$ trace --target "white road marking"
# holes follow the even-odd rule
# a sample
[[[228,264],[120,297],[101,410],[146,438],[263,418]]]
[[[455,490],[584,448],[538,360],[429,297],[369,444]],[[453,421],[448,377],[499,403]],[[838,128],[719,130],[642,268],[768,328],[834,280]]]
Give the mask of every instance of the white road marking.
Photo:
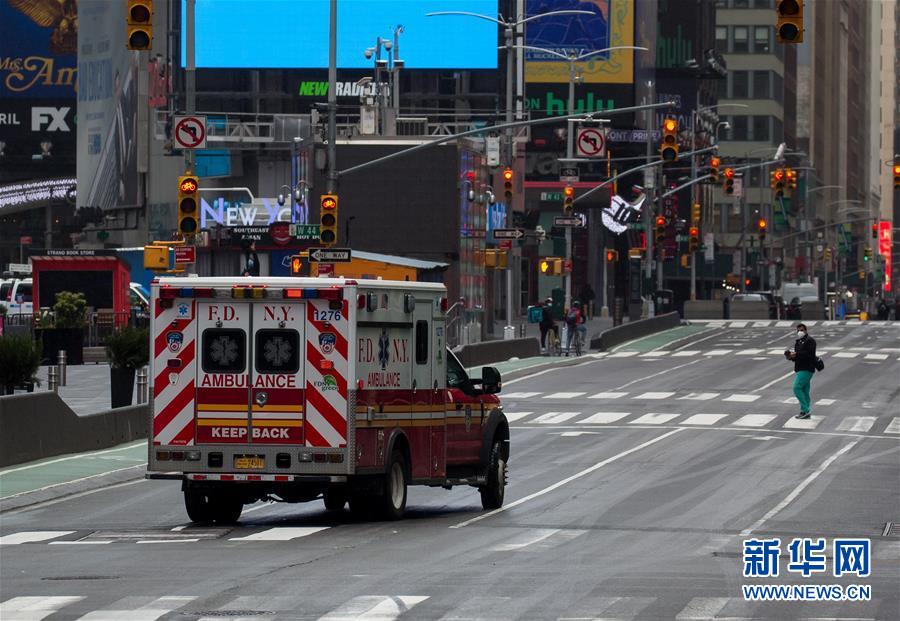
[[[861,354],[854,352],[839,352],[832,355],[835,358],[856,358]]]
[[[775,327],[793,327],[794,323],[795,322],[789,321],[780,321],[776,322]]]
[[[754,390],[754,392],[762,391],[771,386],[793,375],[795,371],[789,371],[783,375],[773,380]]]
[[[542,396],[543,399],[570,399],[585,395],[585,392],[558,392]]]
[[[112,543],[112,540],[104,540],[100,541],[90,540],[77,540],[73,541],[53,541],[49,542],[49,545],[103,545]]]
[[[115,603],[109,610],[93,611],[79,618],[79,621],[120,621],[124,619],[131,621],[154,621],[174,610],[183,606],[194,600],[194,596],[164,596],[143,604],[148,598],[135,596],[124,598]]]
[[[515,392],[511,393],[505,394],[503,396],[504,399],[526,399],[534,397],[542,393],[538,392]]]
[[[782,403],[791,404],[799,404],[799,400],[795,397],[788,397],[782,401]]]
[[[889,357],[888,356],[887,354],[879,354],[869,353],[871,354],[866,354],[864,358],[868,360],[885,360]]]
[[[815,405],[821,406],[825,406],[832,405],[837,401],[834,399],[823,398],[815,402]]]
[[[641,424],[654,425],[660,425],[670,421],[682,415],[678,413],[648,413],[628,423],[637,425]]]
[[[520,550],[536,543],[538,543],[560,532],[560,529],[532,529],[513,538],[511,542],[494,545],[489,549],[492,551],[511,551]]]
[[[757,321],[753,323],[753,327],[758,327],[756,328],[763,327],[770,327],[771,322],[769,321]]]
[[[185,538],[183,539],[162,539],[142,540],[138,540],[134,543],[139,544],[155,544],[160,543],[164,544],[181,543],[194,543],[200,540],[197,538]]]
[[[64,536],[77,532],[69,530],[67,531],[26,531],[0,536],[0,545],[16,545],[39,542]]]
[[[596,435],[600,432],[588,431],[568,431],[559,433],[560,437],[578,437],[584,435]]]
[[[630,415],[630,412],[598,412],[585,419],[577,422],[580,424],[607,424],[615,422]]]
[[[745,437],[754,440],[761,441],[782,440],[786,438],[783,438],[778,436],[762,435],[763,436],[744,434],[739,434],[740,437]],[[793,433],[798,433],[797,431]]]
[[[746,321],[731,321],[730,323],[730,327],[733,328],[742,328],[747,326],[748,322]]]
[[[392,621],[410,610],[418,604],[428,599],[428,596],[414,596],[402,595],[400,596],[363,596],[355,597],[319,619],[319,621]]]
[[[20,471],[44,466],[74,459],[97,456],[131,449],[139,445],[147,445],[146,440],[137,442],[111,449],[103,450],[90,453],[84,453],[50,460],[18,467],[0,470],[0,476]]]
[[[900,434],[900,417],[896,417],[888,424],[883,433],[892,433]]]
[[[759,399],[760,395],[744,394],[735,393],[726,398],[722,401],[733,402],[737,402],[748,403],[753,402]]]
[[[783,355],[784,351],[784,349],[771,349],[767,352],[771,355]]]
[[[607,465],[668,438],[684,430],[684,428],[677,428],[601,461],[545,488],[514,501],[505,504],[499,508],[479,515],[449,527],[451,528],[461,528],[509,510],[551,492],[591,473]]]
[[[532,414],[532,412],[504,412],[508,422],[513,422],[521,419]]]
[[[816,321],[803,321],[804,325],[808,327],[813,326],[820,322]],[[822,323],[824,324],[824,320]]]
[[[181,525],[172,528],[171,531],[176,532],[183,530],[188,527],[186,526],[188,525]]]
[[[721,330],[717,328],[712,330],[706,330],[713,332],[708,336],[697,339],[693,339],[684,345],[675,348],[675,351],[680,351],[692,346],[693,346],[697,343],[705,341],[710,339],[715,338],[721,335]],[[690,338],[689,336],[684,338]]]
[[[35,489],[28,490],[5,496],[0,497],[1,500],[6,500],[67,485],[71,485],[105,476],[139,468],[146,469],[147,462],[109,471],[97,473],[76,479],[55,483]],[[68,501],[78,497],[102,491],[108,491],[112,486],[108,486],[82,492],[77,495],[69,495],[63,498],[51,500],[40,504],[41,508],[57,502]],[[119,484],[121,486],[129,485],[146,481],[148,479],[139,479],[135,481],[129,481]],[[32,510],[39,507],[35,505],[31,505],[22,509]]]
[[[864,432],[868,432],[874,425],[877,420],[877,417],[871,416],[848,416],[842,420],[837,429],[839,431]]]
[[[631,357],[636,355],[640,352],[634,351],[618,351],[608,356],[608,358],[620,358]]]
[[[264,531],[243,537],[233,537],[228,540],[232,541],[286,541],[311,535],[329,528],[330,527],[275,527]]]
[[[819,416],[812,416],[808,419],[804,419],[790,418],[783,426],[783,428],[792,429],[815,429],[824,419]]]
[[[741,350],[736,352],[736,355],[757,355],[764,352],[766,350],[760,349],[753,348],[749,349]]]
[[[556,424],[563,423],[581,414],[581,412],[549,412],[538,417],[534,422],[541,424]]]
[[[675,617],[676,621],[696,621],[713,619],[728,603],[731,598],[723,597],[694,597],[690,601]]]
[[[83,600],[85,596],[25,596],[12,598],[0,604],[0,617],[5,621],[40,621],[68,605]]]
[[[732,426],[743,427],[763,427],[778,417],[777,415],[755,414],[749,414],[743,416],[731,424]]]
[[[693,360],[693,361],[664,370],[644,377],[637,378],[615,388],[614,390],[621,390],[630,386],[665,374],[669,374],[676,370],[702,362],[699,360]]]
[[[805,479],[796,487],[779,503],[763,516],[749,527],[741,532],[740,537],[747,537],[760,527],[768,520],[777,514],[787,506],[802,493],[803,490],[807,487],[819,476],[823,473],[831,463],[858,444],[860,440],[857,439],[850,442],[828,458]]]
[[[618,399],[628,394],[628,392],[601,392],[593,395],[588,398],[593,399],[607,399],[609,400]]]
[[[670,352],[666,350],[652,350],[652,351],[641,354],[640,357],[656,357],[668,355]]]
[[[717,397],[721,393],[690,393],[687,395],[679,398],[679,400],[688,400],[705,401],[713,399]]]
[[[709,356],[720,356],[728,354],[734,350],[728,349],[715,349],[705,352],[704,355]]]
[[[672,357],[689,357],[694,356],[702,352],[699,350],[684,350],[678,351],[672,354]]]
[[[696,414],[691,416],[681,423],[687,425],[713,425],[723,418],[727,416],[726,414]]]
[[[654,400],[659,400],[666,399],[675,395],[675,392],[646,392],[637,396],[633,399]]]

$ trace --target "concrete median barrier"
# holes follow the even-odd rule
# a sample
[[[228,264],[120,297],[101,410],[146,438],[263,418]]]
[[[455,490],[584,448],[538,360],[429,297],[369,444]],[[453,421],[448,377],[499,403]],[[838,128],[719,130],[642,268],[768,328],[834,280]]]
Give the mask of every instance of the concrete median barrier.
[[[730,310],[729,319],[757,319],[764,320],[770,318],[769,304],[765,301],[737,302],[732,301],[730,305]]]
[[[672,312],[646,319],[629,322],[602,332],[599,336],[592,338],[590,343],[591,349],[609,350],[611,348],[631,340],[673,328],[678,327],[681,323],[680,315],[676,312]]]
[[[63,454],[83,452],[110,447],[147,437],[149,424],[148,405],[141,405],[109,410],[86,416],[77,416],[56,393],[50,391],[0,397],[0,466],[7,466]]]
[[[688,300],[684,302],[684,319],[724,319],[724,306],[722,300]]]
[[[497,362],[508,360],[513,357],[521,358],[538,356],[541,354],[540,343],[536,337],[523,338],[506,340],[487,341],[463,346],[454,350],[464,367],[468,368],[486,365]]]

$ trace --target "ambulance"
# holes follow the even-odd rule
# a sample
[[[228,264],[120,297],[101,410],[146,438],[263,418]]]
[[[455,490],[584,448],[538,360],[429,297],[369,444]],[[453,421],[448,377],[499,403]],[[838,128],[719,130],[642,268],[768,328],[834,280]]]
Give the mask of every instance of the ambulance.
[[[462,484],[478,488],[484,509],[500,508],[504,500],[509,452],[509,426],[498,398],[502,381],[496,368],[482,367],[480,378],[470,377],[446,344],[447,291],[442,284],[341,278],[161,277],[151,282],[151,420],[147,479],[180,479],[188,517],[195,522],[233,523],[239,519],[244,505],[260,501],[304,502],[322,499],[328,511],[342,511],[347,503],[354,514],[399,519],[405,511],[408,484],[450,488]]]

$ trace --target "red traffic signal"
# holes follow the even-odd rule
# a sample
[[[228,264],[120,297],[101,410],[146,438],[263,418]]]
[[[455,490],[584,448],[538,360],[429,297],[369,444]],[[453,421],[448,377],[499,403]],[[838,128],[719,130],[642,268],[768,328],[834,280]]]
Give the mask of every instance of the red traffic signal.
[[[664,217],[659,215],[656,219],[656,226],[659,227],[664,227],[666,223],[666,221]]]
[[[735,173],[733,168],[726,168],[724,172],[725,176],[728,180],[733,178]]]
[[[513,193],[513,172],[511,168],[507,167],[503,172],[504,186],[505,193],[505,197],[508,203],[512,199]]]
[[[327,210],[334,210],[337,206],[337,197],[330,195],[323,195],[321,201],[321,208]]]
[[[506,168],[503,173],[503,177],[505,181],[511,181],[513,178],[513,172],[510,168]]]

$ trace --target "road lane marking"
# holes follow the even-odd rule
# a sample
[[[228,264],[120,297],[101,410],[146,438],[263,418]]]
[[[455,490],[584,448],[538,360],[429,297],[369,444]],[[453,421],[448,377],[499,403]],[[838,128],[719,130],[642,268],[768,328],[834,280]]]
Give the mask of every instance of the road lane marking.
[[[780,321],[776,322],[775,327],[793,327],[794,323],[795,322],[789,321]]]
[[[585,395],[585,392],[558,392],[542,396],[543,399],[570,399]]]
[[[40,621],[68,605],[84,600],[85,596],[24,596],[15,597],[0,604],[0,617],[5,621]]]
[[[138,468],[146,468],[147,462],[109,471],[95,474],[72,480],[56,483],[31,490],[27,490],[6,496],[0,497],[0,500],[9,500],[21,496],[51,489],[62,486],[81,482]],[[139,479],[140,482],[147,479]],[[109,489],[109,487],[99,489]],[[73,498],[70,495],[68,499]]]
[[[0,545],[16,545],[39,542],[61,537],[74,533],[77,531],[68,530],[66,531],[26,531],[0,536]]]
[[[594,399],[605,399],[609,400],[618,399],[628,394],[628,392],[601,392],[593,395],[587,398]]]
[[[850,450],[860,442],[860,438],[850,442],[828,458],[796,487],[785,498],[762,517],[746,529],[741,532],[740,537],[746,537],[750,535],[771,518],[776,515],[787,506],[795,499],[819,476],[824,472],[827,467],[842,455]]]
[[[627,350],[625,351],[618,351],[615,353],[609,355],[608,358],[620,358],[631,357],[636,355],[640,352]]]
[[[870,360],[885,360],[889,357],[888,356],[887,354],[876,354],[872,353],[870,354],[866,354],[864,358]]]
[[[773,355],[783,355],[784,351],[783,349],[770,349],[769,351],[768,349],[768,354]]]
[[[120,621],[126,619],[130,621],[155,621],[161,617],[193,601],[196,597],[190,596],[164,596],[146,603],[147,597],[132,596],[124,598],[112,605],[110,609],[91,612],[79,618],[79,621]]]
[[[556,424],[563,423],[581,414],[581,412],[549,412],[538,417],[534,422],[541,424]]]
[[[76,540],[74,541],[53,541],[49,542],[49,545],[104,545],[112,543],[112,540],[99,541],[93,540]]]
[[[877,417],[871,416],[848,416],[843,419],[837,429],[838,431],[867,432],[872,428],[877,420]]]
[[[514,422],[532,414],[532,412],[504,412],[505,415],[508,422]]]
[[[641,354],[640,353],[640,357],[659,357],[667,355],[672,352],[665,350],[651,350],[651,351]]]
[[[723,418],[727,416],[726,414],[696,414],[691,416],[681,423],[687,425],[713,425]]]
[[[731,424],[732,426],[741,427],[763,427],[778,417],[777,415],[755,414],[749,414],[743,416]]]
[[[837,401],[834,399],[822,398],[824,399],[820,399],[814,404],[820,406],[824,406],[833,405]]]
[[[199,538],[186,538],[182,539],[165,539],[143,540],[138,540],[134,543],[139,544],[148,544],[165,543],[163,544],[192,543],[199,542]]]
[[[679,351],[683,350],[688,347],[694,346],[695,344],[700,342],[715,338],[721,335],[721,330],[717,328],[711,331],[714,332],[708,336],[698,339],[692,340],[684,345],[677,347],[674,351]],[[710,330],[705,331],[699,334],[704,334]]]
[[[705,352],[704,355],[709,356],[720,356],[728,354],[734,350],[728,349],[715,349]]]
[[[884,431],[884,433],[900,434],[900,417],[894,417],[888,425]]]
[[[749,322],[745,321],[731,321],[730,323],[730,327],[733,328],[742,328],[747,326]]]
[[[717,397],[721,393],[707,393],[690,393],[687,395],[679,398],[679,400],[686,400],[705,401],[713,399]]]
[[[683,351],[678,351],[672,354],[672,357],[691,357],[701,353],[701,350],[681,350]]]
[[[85,491],[27,505],[13,508],[8,510],[0,510],[0,514],[6,515],[46,508],[59,503],[66,502],[90,495],[105,491],[109,491],[123,487],[148,482],[148,479],[142,478]],[[32,493],[32,490],[11,496],[0,498],[0,502],[14,497]]]
[[[607,465],[668,438],[684,430],[683,428],[677,428],[597,463],[587,468],[545,488],[512,502],[508,503],[497,509],[479,515],[449,527],[452,528],[461,528],[509,510],[536,498],[547,494],[573,481],[583,477]]]
[[[146,447],[148,441],[144,440],[119,447],[90,453],[85,453],[73,455],[18,467],[0,470],[0,476],[62,462],[82,458],[87,458],[131,449],[140,446]]]
[[[807,419],[799,419],[792,417],[783,425],[784,428],[795,429],[815,429],[824,419],[819,416],[813,416]]]
[[[511,551],[520,550],[534,544],[545,540],[555,534],[560,532],[560,529],[542,529],[533,529],[529,532],[523,533],[513,538],[511,542],[494,545],[489,549],[492,551]]]
[[[748,403],[753,402],[759,399],[760,397],[759,395],[745,394],[736,393],[726,397],[723,401],[731,402],[735,402]]]
[[[799,404],[799,400],[795,397],[789,397],[783,400],[782,399],[782,403],[791,404]]]
[[[410,610],[418,604],[428,599],[428,596],[379,596],[360,596],[353,598],[336,609],[319,618],[319,621],[392,621]]]
[[[331,527],[275,527],[263,531],[242,537],[231,537],[228,541],[286,541],[311,535],[328,529]]]
[[[607,424],[615,422],[632,414],[629,412],[598,412],[585,419],[577,422],[580,424]]]
[[[633,398],[639,400],[659,400],[666,399],[675,395],[675,392],[647,392],[640,394]]]
[[[614,389],[618,391],[640,382],[662,375],[671,373],[672,371],[696,364],[702,361],[698,359],[684,364],[680,365],[643,377],[632,380]]]
[[[514,392],[502,396],[506,399],[514,399],[518,398],[522,399],[526,399],[534,397],[540,394],[542,394],[538,392]]]
[[[766,351],[763,349],[751,348],[749,349],[741,350],[736,352],[736,355],[757,355]]]
[[[791,376],[796,372],[790,371],[783,375],[769,382],[758,388],[753,390],[753,392],[758,392],[764,390],[769,387]]]
[[[713,619],[729,602],[731,598],[725,597],[694,597],[690,601],[675,617],[676,621],[697,621]]]
[[[856,352],[840,352],[833,354],[832,358],[857,358],[860,354]]]
[[[670,421],[682,415],[681,414],[675,413],[647,413],[637,419],[629,422],[629,424],[642,425],[640,424],[655,425],[660,425]]]

